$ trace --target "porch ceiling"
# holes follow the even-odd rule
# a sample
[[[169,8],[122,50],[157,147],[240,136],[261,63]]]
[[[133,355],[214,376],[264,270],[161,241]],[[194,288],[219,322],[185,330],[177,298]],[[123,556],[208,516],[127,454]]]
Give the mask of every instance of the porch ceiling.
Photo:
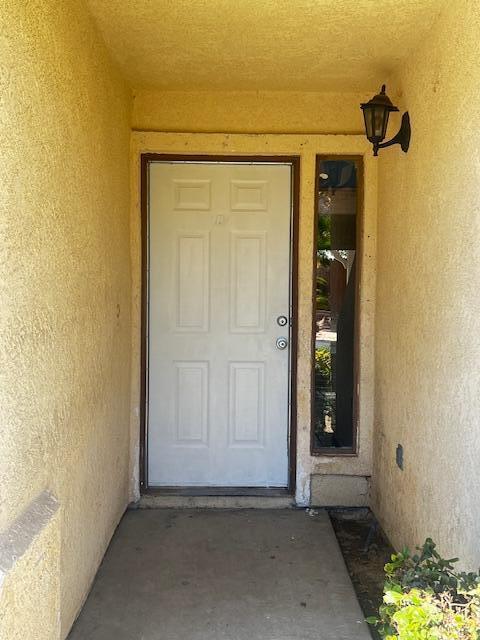
[[[375,89],[423,37],[444,4],[443,0],[288,0],[86,0],[112,53],[132,87],[168,90],[287,90],[310,91],[359,91]]]

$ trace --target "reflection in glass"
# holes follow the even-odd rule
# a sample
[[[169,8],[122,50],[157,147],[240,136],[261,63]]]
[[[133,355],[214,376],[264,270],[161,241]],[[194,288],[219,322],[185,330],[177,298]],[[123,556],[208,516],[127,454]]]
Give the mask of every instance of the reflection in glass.
[[[320,163],[317,180],[318,225],[316,231],[316,288],[315,305],[314,448],[353,447],[354,375],[354,342],[356,283],[356,259],[357,170],[354,161],[338,160],[326,160]]]

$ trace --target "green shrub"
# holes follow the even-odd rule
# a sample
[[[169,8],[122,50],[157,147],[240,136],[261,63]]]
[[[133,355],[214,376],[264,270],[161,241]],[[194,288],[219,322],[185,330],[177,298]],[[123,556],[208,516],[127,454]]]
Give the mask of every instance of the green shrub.
[[[315,369],[322,379],[322,383],[326,386],[330,385],[332,380],[332,364],[331,353],[328,348],[316,348],[315,353]]]
[[[376,626],[380,636],[386,640],[480,640],[480,573],[455,572],[453,565],[458,559],[443,560],[438,553],[432,540],[428,538],[415,555],[411,556],[408,549],[391,556],[391,561],[385,565],[386,579],[384,589],[383,603],[379,609],[379,617],[368,618],[367,622]]]

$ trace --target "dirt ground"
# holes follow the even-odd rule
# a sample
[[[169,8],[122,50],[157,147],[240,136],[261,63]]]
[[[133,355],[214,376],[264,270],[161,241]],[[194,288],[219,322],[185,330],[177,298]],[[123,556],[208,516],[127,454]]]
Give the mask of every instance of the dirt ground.
[[[382,600],[384,577],[383,567],[394,551],[378,525],[372,513],[366,509],[355,510],[339,509],[329,511],[330,517],[360,604],[365,617],[378,614],[378,608]],[[376,640],[380,638],[374,628],[370,627],[372,637]]]

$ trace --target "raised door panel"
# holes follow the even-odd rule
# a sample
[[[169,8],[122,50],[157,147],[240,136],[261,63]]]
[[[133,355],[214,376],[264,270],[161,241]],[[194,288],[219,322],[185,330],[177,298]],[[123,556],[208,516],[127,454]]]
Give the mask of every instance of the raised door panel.
[[[231,447],[263,447],[265,434],[265,362],[231,362],[229,366],[229,443]]]
[[[263,180],[232,180],[230,184],[230,207],[232,211],[239,212],[266,212],[268,207],[268,182]]]
[[[175,179],[172,181],[173,193],[174,211],[209,211],[211,208],[211,181],[199,179]]]
[[[265,328],[266,260],[266,232],[253,233],[237,232],[231,232],[230,237],[230,330],[235,333],[256,333],[263,332]]]
[[[208,362],[174,362],[174,375],[175,383],[174,394],[175,416],[174,420],[175,428],[175,444],[183,446],[206,446],[208,442],[208,407],[209,385],[209,367]]]
[[[209,233],[184,233],[178,232],[176,241],[175,280],[176,322],[175,329],[182,332],[203,331],[208,331],[209,323],[209,285],[210,281],[209,266]]]

